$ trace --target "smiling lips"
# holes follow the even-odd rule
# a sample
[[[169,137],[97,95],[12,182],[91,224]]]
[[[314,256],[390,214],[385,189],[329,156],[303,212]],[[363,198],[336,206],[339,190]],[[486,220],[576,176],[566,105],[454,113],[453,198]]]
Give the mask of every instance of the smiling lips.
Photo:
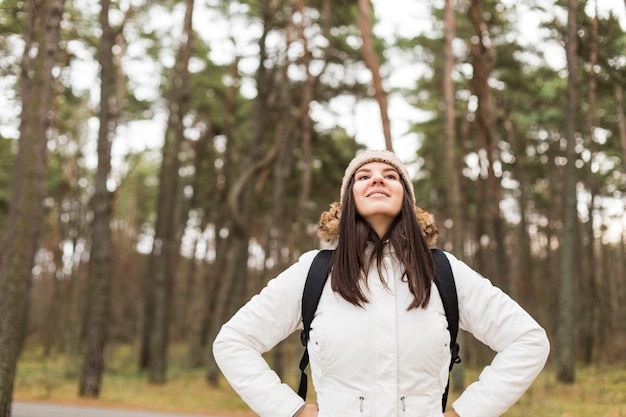
[[[367,197],[389,197],[389,194],[385,192],[376,190],[367,194]]]

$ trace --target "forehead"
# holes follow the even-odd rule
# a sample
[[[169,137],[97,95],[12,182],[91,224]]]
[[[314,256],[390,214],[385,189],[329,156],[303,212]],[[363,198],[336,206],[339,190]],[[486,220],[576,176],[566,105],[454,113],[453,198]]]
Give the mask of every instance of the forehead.
[[[372,161],[374,162],[369,162],[359,167],[356,172],[363,171],[375,171],[373,170],[386,171],[390,170],[396,172],[397,172],[397,169],[393,166],[387,163],[378,161]]]

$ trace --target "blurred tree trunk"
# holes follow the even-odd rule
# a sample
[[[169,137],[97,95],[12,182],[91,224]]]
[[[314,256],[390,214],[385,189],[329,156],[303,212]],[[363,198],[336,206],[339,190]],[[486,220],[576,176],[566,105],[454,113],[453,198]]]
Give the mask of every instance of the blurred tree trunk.
[[[43,340],[43,356],[47,358],[51,356],[55,343],[59,343],[58,335],[62,333],[61,323],[63,323],[61,313],[63,310],[62,306],[68,302],[68,298],[64,296],[63,291],[64,282],[63,281],[63,248],[60,243],[65,239],[64,226],[59,213],[60,204],[52,208],[49,238],[50,243],[48,247],[53,254],[54,264],[56,268],[53,274],[52,288],[46,311],[46,316],[48,320],[48,324],[44,327]]]
[[[564,200],[563,221],[563,229],[560,238],[561,253],[559,283],[559,322],[556,347],[557,365],[557,379],[563,383],[573,383],[575,379],[574,336],[573,320],[574,304],[572,287],[574,280],[574,271],[577,258],[576,253],[576,244],[578,240],[576,234],[577,212],[576,181],[576,131],[578,115],[578,102],[579,98],[578,85],[577,20],[578,0],[568,0],[567,6],[568,14],[567,35],[565,40],[568,74],[565,136],[567,144],[565,153],[567,159],[564,172],[563,196]]]
[[[298,132],[297,126],[299,121],[303,121],[303,129],[307,127],[308,111],[302,111],[295,118],[289,109],[294,108],[288,74],[288,63],[281,68],[280,78],[279,105],[283,110],[279,113],[282,115],[275,131],[275,138],[277,146],[277,153],[273,168],[271,222],[269,226],[268,241],[266,255],[273,261],[273,265],[268,274],[263,274],[261,286],[265,284],[266,278],[272,278],[287,267],[290,259],[287,249],[289,247],[287,230],[291,229],[291,224],[287,221],[286,198],[287,183],[292,169],[295,144],[293,138],[304,132]],[[272,350],[273,360],[273,368],[281,378],[285,378],[284,349],[284,343],[280,343]],[[302,35],[297,34],[292,13],[287,30],[287,43],[284,50],[290,50],[290,40],[302,40],[305,49],[303,53],[307,55],[306,42]],[[305,84],[304,94],[310,93],[310,87],[306,89],[306,84],[310,84],[310,76],[307,65],[307,80]],[[300,110],[308,109],[308,105],[300,105]],[[301,26],[305,25],[306,20],[302,19]],[[309,100],[305,96],[302,101]],[[298,10],[297,5],[292,10]],[[310,136],[307,140],[310,146]]]
[[[301,155],[300,159],[302,170],[302,179],[297,208],[299,214],[296,219],[295,230],[291,238],[291,242],[297,242],[300,247],[305,247],[307,239],[306,223],[306,219],[308,219],[311,208],[310,202],[313,172],[312,136],[313,130],[310,114],[310,106],[313,99],[315,87],[318,79],[310,72],[311,56],[308,40],[306,34],[308,21],[303,19],[298,29],[298,37],[303,47],[303,51],[300,60],[306,72],[306,80],[302,88],[302,96],[299,108],[299,117],[301,121],[302,135],[300,150]],[[295,5],[301,16],[305,16],[305,12],[306,0],[296,0]],[[326,26],[325,13],[324,7],[329,2],[325,1],[321,11],[322,15],[322,25]],[[293,261],[296,254],[291,252],[291,260]],[[328,62],[325,58],[324,65]],[[324,70],[318,73],[323,74]],[[326,30],[325,26],[322,30]]]
[[[299,147],[300,153],[299,165],[302,171],[302,178],[297,207],[298,212],[294,232],[286,237],[290,239],[288,246],[294,248],[291,252],[291,261],[295,262],[300,253],[296,249],[307,250],[318,245],[319,241],[317,235],[309,230],[312,211],[317,208],[313,200],[312,190],[314,166],[313,147],[313,137],[314,130],[310,112],[311,104],[314,99],[320,80],[324,75],[328,66],[332,61],[332,43],[328,43],[322,53],[323,68],[315,70],[316,74],[312,73],[312,54],[310,48],[310,43],[307,35],[311,22],[305,18],[298,27],[298,37],[303,46],[303,50],[299,60],[306,72],[306,80],[302,86],[298,117],[301,121],[302,135],[301,143]],[[319,23],[323,36],[327,39],[332,39],[331,26],[333,8],[330,0],[323,0],[319,7],[320,18]],[[305,17],[307,1],[303,0],[295,0],[296,6],[301,15]],[[319,60],[314,63],[318,64]]]
[[[288,246],[288,242],[286,230],[290,225],[285,219],[286,209],[285,205],[286,199],[286,184],[290,174],[293,162],[293,142],[291,138],[294,134],[290,127],[285,127],[283,132],[276,133],[281,136],[281,144],[278,151],[276,161],[273,166],[274,170],[272,206],[272,222],[270,226],[269,241],[270,257],[274,262],[274,266],[271,270],[270,279],[288,266],[289,257],[285,250]],[[273,367],[279,376],[284,377],[285,375],[283,344],[280,344],[273,349]],[[282,122],[288,124],[292,123],[287,116]],[[286,82],[282,85],[287,86],[290,84]],[[290,113],[285,112],[286,115]]]
[[[202,295],[204,299],[200,327],[194,334],[190,346],[189,353],[191,364],[202,363],[207,363],[207,380],[213,384],[217,384],[217,370],[211,350],[213,341],[222,322],[224,308],[221,303],[225,303],[229,290],[228,286],[224,285],[223,273],[227,260],[228,246],[226,237],[222,235],[222,231],[227,229],[231,221],[228,210],[226,200],[232,177],[231,173],[234,152],[230,152],[237,140],[235,130],[236,100],[240,78],[238,70],[239,58],[236,56],[230,66],[230,72],[233,82],[228,86],[225,103],[223,134],[225,141],[223,150],[215,149],[215,160],[213,165],[216,169],[215,178],[221,179],[216,182],[216,189],[214,201],[214,217],[209,221],[214,225],[215,257],[211,265],[203,271],[202,284]],[[222,296],[222,290],[228,291]],[[219,160],[219,167],[214,164]]]
[[[494,280],[501,289],[506,292],[510,292],[508,276],[509,271],[505,245],[504,224],[501,214],[499,205],[502,200],[502,193],[500,181],[495,171],[494,165],[497,158],[499,136],[495,126],[496,108],[495,100],[489,84],[489,78],[493,69],[496,57],[496,52],[489,36],[488,28],[482,17],[481,5],[479,0],[472,0],[469,9],[469,14],[477,41],[469,43],[472,56],[473,75],[472,82],[478,101],[477,117],[479,129],[479,135],[484,141],[487,160],[487,196],[486,205],[489,218],[490,240],[493,251],[490,257],[495,269]]]
[[[444,71],[442,79],[442,86],[444,106],[444,132],[445,136],[444,143],[445,154],[444,159],[444,169],[447,209],[446,217],[452,220],[452,231],[447,235],[451,237],[452,246],[449,250],[457,252],[457,256],[462,257],[464,252],[463,243],[462,200],[457,159],[457,148],[455,97],[455,90],[453,76],[453,71],[455,60],[452,43],[456,35],[456,19],[452,0],[446,0],[444,6]],[[452,377],[452,389],[460,393],[464,386],[464,374],[463,363],[456,364]],[[463,332],[459,332],[457,343],[462,347],[464,336]]]
[[[229,206],[227,202],[228,194],[235,176],[233,171],[236,149],[235,145],[239,139],[236,135],[234,117],[236,110],[237,85],[239,85],[240,78],[238,70],[239,57],[235,57],[230,67],[230,71],[233,81],[227,90],[224,126],[225,148],[221,155],[222,167],[217,175],[224,179],[223,184],[218,185],[218,204],[216,208],[216,216],[214,220],[215,228],[215,259],[213,267],[205,273],[204,284],[204,291],[206,299],[206,326],[204,330],[207,336],[202,346],[208,353],[207,373],[206,378],[209,384],[217,386],[219,373],[215,360],[212,354],[212,344],[225,318],[226,305],[232,282],[226,280],[226,268],[229,261],[230,241],[223,231],[229,230],[232,223],[232,219]]]
[[[17,362],[25,337],[32,271],[43,225],[43,208],[42,201],[45,195],[45,176],[47,168],[47,141],[49,133],[53,83],[52,71],[59,47],[60,29],[64,6],[63,0],[53,0],[39,3],[35,0],[28,0],[25,4],[24,48],[21,65],[20,82],[22,109],[18,147],[14,174],[9,218],[0,243],[0,417],[10,417],[11,405]]]
[[[589,130],[589,138],[587,148],[590,154],[590,158],[586,165],[585,178],[590,197],[588,205],[588,217],[584,231],[585,238],[581,240],[584,251],[584,268],[582,268],[580,287],[576,293],[585,295],[578,304],[581,312],[579,330],[582,361],[588,365],[592,363],[594,355],[595,339],[594,323],[598,321],[594,318],[598,312],[597,306],[602,302],[598,297],[598,291],[595,278],[596,270],[594,226],[594,214],[596,198],[600,190],[600,186],[595,178],[593,166],[596,158],[596,142],[595,138],[597,102],[597,79],[596,68],[598,60],[598,18],[597,9],[592,20],[592,26],[590,44],[588,97],[587,126]]]
[[[618,126],[621,145],[622,151],[622,161],[626,161],[626,118],[624,114],[623,100],[623,85],[617,81],[613,83],[615,88],[614,94],[615,98],[615,106],[618,122]],[[622,163],[623,169],[626,174],[626,163]]]
[[[110,300],[112,261],[112,234],[111,227],[113,199],[112,194],[107,188],[107,183],[111,170],[111,148],[119,112],[119,104],[116,99],[115,92],[117,70],[113,54],[117,31],[110,26],[109,19],[110,0],[101,0],[100,22],[102,33],[100,40],[98,58],[100,66],[100,100],[98,142],[97,149],[98,163],[94,181],[94,194],[91,202],[93,213],[93,223],[90,260],[85,309],[85,323],[86,347],[79,389],[79,396],[98,397],[100,392],[104,370],[104,351],[111,314]]]
[[[211,344],[225,319],[241,304],[248,277],[249,246],[251,223],[251,205],[254,194],[254,179],[274,161],[278,149],[275,145],[262,157],[262,145],[267,134],[269,121],[276,102],[274,74],[261,64],[257,69],[255,76],[257,92],[253,105],[252,132],[251,141],[243,158],[243,172],[239,174],[229,191],[227,201],[230,217],[232,224],[229,230],[226,254],[227,261],[220,277],[220,288],[212,323]],[[263,63],[268,57],[266,46],[266,39],[271,29],[276,10],[271,0],[262,0],[260,13],[263,30],[258,42],[259,48],[259,62]],[[213,385],[217,385],[218,377],[218,368],[211,354],[207,370],[207,381]]]
[[[163,159],[159,179],[160,184],[157,205],[157,217],[154,242],[146,277],[146,307],[153,310],[147,310],[144,317],[147,334],[143,339],[148,345],[143,347],[144,354],[147,347],[147,360],[150,382],[154,384],[163,384],[166,378],[168,345],[173,283],[178,258],[180,234],[179,197],[179,171],[180,165],[179,154],[184,138],[184,118],[188,111],[190,95],[189,86],[189,61],[191,56],[193,36],[192,21],[194,4],[194,0],[186,0],[186,9],[180,46],[178,52],[170,91],[169,116],[163,149]]]
[[[444,106],[444,120],[445,146],[444,171],[446,187],[446,196],[448,211],[445,215],[451,219],[456,233],[452,230],[451,235],[452,249],[462,255],[463,251],[463,229],[461,209],[462,205],[462,197],[460,187],[458,160],[456,129],[455,90],[453,76],[453,71],[455,60],[452,43],[456,35],[456,20],[452,0],[446,0],[444,7],[445,20],[444,71],[442,79],[442,86]]]
[[[199,139],[194,144],[194,175],[192,183],[192,195],[190,203],[190,212],[195,212],[195,218],[190,218],[195,224],[199,231],[199,235],[194,239],[193,257],[189,260],[189,265],[181,308],[184,320],[181,326],[183,330],[183,336],[187,341],[189,362],[192,367],[200,366],[205,363],[202,350],[207,318],[205,314],[208,301],[203,289],[205,272],[204,268],[207,262],[208,254],[200,258],[196,257],[199,247],[199,242],[210,221],[210,213],[214,205],[216,190],[216,183],[209,180],[216,177],[211,167],[216,163],[211,151],[215,134],[215,127],[207,127]],[[206,245],[208,250],[210,245]]]
[[[531,311],[535,311],[538,304],[536,298],[536,289],[541,284],[535,282],[536,275],[536,268],[532,257],[531,242],[529,234],[527,210],[529,199],[528,187],[524,165],[524,157],[527,145],[522,135],[518,135],[512,122],[508,117],[502,122],[507,135],[507,140],[511,147],[512,151],[515,156],[513,163],[513,169],[514,175],[519,184],[518,188],[519,192],[517,200],[520,212],[520,220],[516,230],[517,239],[516,239],[518,250],[515,251],[517,266],[512,269],[511,277],[512,281],[511,290],[512,295],[528,306]]]
[[[362,53],[364,62],[372,74],[372,81],[375,94],[375,98],[379,106],[382,124],[382,128],[385,140],[385,146],[387,150],[393,151],[393,147],[391,135],[390,121],[388,113],[388,100],[386,91],[385,91],[380,73],[380,64],[374,43],[372,31],[372,5],[370,0],[358,0],[359,16],[358,21],[362,39]]]

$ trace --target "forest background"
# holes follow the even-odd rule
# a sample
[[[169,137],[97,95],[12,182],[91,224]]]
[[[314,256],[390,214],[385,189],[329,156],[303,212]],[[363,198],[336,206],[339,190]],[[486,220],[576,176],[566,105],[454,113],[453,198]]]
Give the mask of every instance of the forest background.
[[[393,148],[411,168],[420,205],[435,214],[440,230],[439,246],[456,254],[520,302],[545,326],[554,345],[549,363],[560,383],[574,383],[578,365],[626,364],[626,250],[624,202],[626,187],[626,128],[623,91],[626,80],[625,3],[575,0],[495,1],[369,2],[284,0],[224,1],[0,0],[1,97],[0,142],[0,417],[8,417],[21,352],[27,348],[47,358],[64,358],[66,377],[75,380],[79,396],[99,397],[108,363],[118,349],[129,349],[147,384],[166,385],[171,351],[183,352],[187,369],[202,369],[209,385],[221,382],[209,348],[219,326],[269,280],[306,250],[319,247],[316,226],[319,214],[337,199],[344,167],[359,148]],[[296,379],[297,337],[280,344],[267,357],[282,376]],[[469,369],[484,364],[492,353],[463,334],[463,365]],[[389,15],[416,22],[411,26],[387,23]],[[464,383],[461,367],[454,375],[457,387]]]

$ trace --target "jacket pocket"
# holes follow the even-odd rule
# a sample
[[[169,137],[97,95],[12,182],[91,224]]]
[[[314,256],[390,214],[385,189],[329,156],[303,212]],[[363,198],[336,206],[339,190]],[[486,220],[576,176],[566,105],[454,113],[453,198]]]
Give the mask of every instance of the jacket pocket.
[[[428,395],[408,395],[406,396],[402,396],[399,400],[398,408],[399,412],[397,415],[407,417],[442,417],[443,414],[441,410],[441,399],[437,400]]]
[[[318,392],[318,400],[319,412],[318,417],[372,417],[372,402],[371,398],[361,394],[350,393],[333,390],[328,390],[324,392]]]

